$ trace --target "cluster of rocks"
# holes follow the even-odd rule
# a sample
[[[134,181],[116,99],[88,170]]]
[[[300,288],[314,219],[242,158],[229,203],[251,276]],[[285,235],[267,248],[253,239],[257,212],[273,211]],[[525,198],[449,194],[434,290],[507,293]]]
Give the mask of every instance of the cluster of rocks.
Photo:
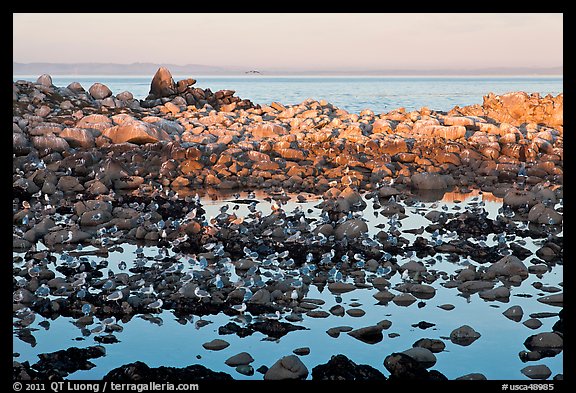
[[[29,362],[20,363],[14,360],[13,369],[13,380],[62,380],[71,374],[79,370],[88,370],[96,366],[88,360],[105,356],[107,350],[102,346],[99,345],[86,348],[80,348],[72,347],[66,350],[62,350],[51,353],[39,354],[40,361],[30,366]]]
[[[115,332],[137,314],[154,321],[153,313],[169,308],[177,318],[218,313],[243,317],[240,305],[258,319],[222,325],[217,332],[245,337],[257,331],[275,339],[303,327],[290,323],[333,315],[360,317],[366,312],[358,307],[322,309],[323,300],[305,297],[311,284],[335,294],[366,288],[379,289],[374,296],[381,305],[390,302],[402,307],[435,297],[434,282],[441,279],[443,288],[455,288],[462,297],[477,295],[487,301],[508,301],[512,289],[532,275],[540,277],[563,260],[562,222],[563,174],[562,96],[541,98],[520,93],[487,97],[483,105],[436,112],[426,108],[408,113],[401,109],[379,116],[368,110],[352,115],[326,102],[309,100],[297,105],[255,105],[227,90],[216,92],[194,88],[192,78],[175,83],[167,69],[160,69],[153,78],[149,97],[137,101],[128,91],[115,95],[103,84],[92,85],[87,93],[77,82],[63,89],[52,85],[51,77],[43,75],[35,82],[14,82],[13,139],[13,249],[27,252],[14,258],[14,309],[16,335],[25,342],[36,343],[30,327],[36,314],[49,318],[71,316],[85,337],[95,333],[96,342],[116,343]],[[412,243],[402,236],[398,221],[407,217],[406,208],[417,209],[425,193],[442,193],[455,187],[465,191],[477,187],[503,198],[503,211],[493,220],[480,205],[460,211],[434,210],[425,213],[430,224],[409,232],[420,236]],[[270,215],[257,210],[257,200],[235,200],[239,204],[249,204],[252,214],[244,218],[225,208],[215,217],[207,218],[198,197],[192,197],[189,190],[204,187],[220,189],[267,189],[275,204]],[[431,368],[435,363],[434,352],[444,350],[442,341],[427,338],[405,352],[390,354],[383,362],[392,379],[442,380],[446,377]],[[126,272],[105,275],[106,263],[90,261],[85,256],[106,256],[126,242],[144,241],[198,258],[187,262],[200,268],[192,275],[185,273],[181,255],[136,256],[138,261]],[[110,379],[134,380],[148,376],[184,379],[226,379],[230,376],[198,367],[152,369],[141,362],[110,371]],[[382,372],[338,356],[312,370],[312,379],[380,379]],[[551,333],[528,338],[520,358],[527,362],[558,354],[563,349],[563,314]],[[288,214],[282,207],[286,191],[310,191],[323,196],[321,220],[310,220],[302,210]],[[356,329],[343,325],[326,332],[335,339],[343,332],[369,345],[381,341],[392,322],[386,320]],[[309,372],[296,355],[288,355],[263,372],[265,379],[306,378]],[[457,261],[463,257],[488,266],[465,266],[452,275],[424,266],[439,252]],[[371,238],[361,214],[369,201],[390,227]],[[469,346],[482,335],[465,324],[453,330],[448,339],[458,345]],[[43,361],[33,366],[15,363],[14,374],[20,379],[47,376]],[[543,304],[563,307],[562,289],[535,283],[540,291],[552,294],[537,298]],[[505,244],[516,236],[543,239],[535,254],[518,242]],[[233,358],[229,363],[248,376],[254,372],[250,365]],[[482,245],[469,239],[485,238],[489,234],[499,235],[495,246]],[[231,262],[244,284],[231,283],[226,264]],[[300,277],[276,276],[273,270],[298,268]],[[219,350],[229,346],[223,339],[204,344],[206,349]],[[504,314],[508,319],[522,321],[522,313],[515,307]],[[538,377],[547,373],[532,365],[524,374]],[[56,268],[64,277],[57,277],[51,266],[61,251],[63,260]],[[538,315],[523,322],[529,328],[538,328]],[[388,280],[397,273],[404,281],[393,288]],[[274,319],[274,314],[287,311],[284,323]],[[425,329],[434,324],[422,321],[414,327]],[[66,368],[49,378],[63,378]],[[419,260],[403,260],[408,252]],[[524,228],[515,224],[520,220],[530,223]],[[97,317],[101,325],[89,329]],[[40,242],[49,249],[38,252]],[[462,379],[482,378],[472,374]]]
[[[124,91],[114,97],[106,86],[95,84],[87,92],[76,82],[65,88],[54,87],[49,76],[41,76],[36,83],[16,80],[14,87],[13,151],[16,166],[43,161],[50,169],[66,158],[83,159],[85,181],[79,185],[87,189],[85,182],[93,180],[100,167],[97,159],[91,160],[84,156],[97,154],[110,155],[125,169],[126,176],[137,178],[117,188],[134,188],[151,181],[175,188],[186,186],[211,186],[224,189],[280,186],[286,189],[325,192],[334,183],[368,189],[392,179],[399,185],[421,189],[443,189],[475,185],[489,191],[496,190],[502,194],[518,182],[530,187],[547,182],[555,186],[563,182],[563,155],[562,96],[541,98],[520,93],[512,93],[487,100],[486,105],[496,100],[510,113],[504,120],[493,116],[494,106],[457,108],[447,113],[426,109],[409,112],[400,109],[378,115],[369,110],[351,114],[324,101],[307,100],[297,105],[285,106],[277,102],[257,106],[233,96],[234,91],[224,90],[212,94],[192,87],[194,80],[174,82],[168,70],[160,69],[154,77],[149,98],[140,102]],[[536,105],[529,118],[513,116]],[[149,160],[151,148],[161,160]],[[429,173],[443,175],[430,178],[424,177]],[[75,167],[69,161],[62,169]]]
[[[141,107],[148,108],[164,105],[165,110],[174,115],[180,112],[182,106],[192,105],[197,108],[202,108],[206,105],[218,111],[229,112],[239,109],[248,109],[258,107],[249,100],[234,96],[235,91],[231,90],[221,90],[214,93],[208,88],[204,89],[192,87],[197,81],[191,78],[175,82],[169,70],[165,67],[161,67],[154,76],[152,81],[149,95],[141,103]]]

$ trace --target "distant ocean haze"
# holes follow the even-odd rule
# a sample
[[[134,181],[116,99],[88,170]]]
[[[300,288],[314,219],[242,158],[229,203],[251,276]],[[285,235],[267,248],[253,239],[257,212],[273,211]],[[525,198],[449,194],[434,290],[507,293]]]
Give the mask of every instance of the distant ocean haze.
[[[394,76],[265,76],[254,74],[235,76],[216,76],[180,75],[174,74],[175,81],[192,77],[198,81],[194,86],[205,89],[209,88],[214,92],[225,89],[234,90],[239,98],[248,99],[257,104],[269,104],[274,101],[287,105],[298,104],[307,99],[326,100],[337,107],[356,114],[367,108],[377,113],[385,113],[403,106],[408,111],[427,107],[433,110],[447,111],[456,106],[482,104],[484,96],[491,92],[498,94],[517,91],[533,93],[557,95],[563,92],[563,76],[520,76],[516,77],[502,76],[412,76],[406,77]],[[130,92],[138,99],[143,99],[148,95],[152,76],[98,75],[67,75],[52,77],[54,85],[64,87],[73,82],[78,82],[87,90],[96,82],[105,84],[116,94],[126,91]],[[13,75],[13,81],[21,79],[35,81],[39,75]]]

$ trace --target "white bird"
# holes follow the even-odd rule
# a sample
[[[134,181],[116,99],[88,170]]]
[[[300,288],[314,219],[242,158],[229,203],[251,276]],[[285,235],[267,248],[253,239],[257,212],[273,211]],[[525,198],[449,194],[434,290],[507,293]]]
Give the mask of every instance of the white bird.
[[[401,278],[405,281],[409,279],[409,273],[408,269],[405,269],[402,274]]]
[[[291,297],[291,300],[297,300],[299,296],[298,297],[298,293],[296,289],[292,290],[290,297]]]
[[[143,295],[147,296],[147,297],[154,292],[153,286],[151,283],[149,286],[145,287],[143,287],[140,291]]]
[[[88,303],[85,303],[82,308],[82,312],[86,315],[90,314],[91,310],[92,310],[92,306]]]
[[[281,319],[281,315],[280,311],[276,311],[274,314],[270,313],[264,314],[264,318],[271,320],[277,320]]]
[[[123,293],[119,290],[115,291],[107,296],[107,300],[112,301],[117,301],[122,299],[123,297]]]
[[[199,301],[206,297],[210,297],[210,295],[207,291],[203,290],[198,287],[197,286],[194,290],[194,294],[198,297]]]
[[[245,303],[242,303],[238,305],[233,305],[231,306],[232,308],[240,313],[243,313],[247,308],[247,307]]]
[[[99,334],[104,332],[105,330],[105,326],[102,324],[100,324],[91,330],[91,333],[95,334]]]
[[[162,307],[163,303],[162,299],[157,299],[157,300],[147,305],[147,308],[158,310],[159,309]]]

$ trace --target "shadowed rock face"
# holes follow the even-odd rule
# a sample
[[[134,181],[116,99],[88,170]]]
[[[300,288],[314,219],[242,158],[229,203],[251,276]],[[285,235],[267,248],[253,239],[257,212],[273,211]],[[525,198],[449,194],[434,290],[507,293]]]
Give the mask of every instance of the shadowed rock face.
[[[428,371],[422,364],[410,356],[403,353],[393,353],[385,358],[384,363],[385,368],[391,373],[389,380],[417,380],[422,381],[447,380],[446,376],[435,370]]]
[[[268,370],[264,376],[265,380],[305,379],[308,375],[308,371],[306,367],[299,358],[295,355],[290,355],[284,357],[280,359]]]
[[[125,382],[147,382],[151,381],[158,382],[189,382],[215,380],[221,381],[234,379],[229,374],[222,372],[214,372],[201,365],[191,365],[183,368],[167,367],[162,366],[157,368],[151,368],[143,362],[139,361],[127,364],[112,370],[102,378],[104,381]]]
[[[386,377],[378,370],[368,365],[358,365],[344,355],[335,355],[325,364],[318,365],[312,369],[312,380],[344,380],[348,381],[355,380],[386,380]]]
[[[13,372],[15,379],[22,380],[28,379],[41,380],[61,380],[70,374],[80,370],[88,370],[96,366],[88,360],[105,356],[106,351],[104,347],[98,345],[85,348],[78,348],[74,347],[50,353],[43,353],[39,355],[40,360],[31,366],[26,362],[14,365]]]
[[[176,85],[172,76],[172,75],[168,69],[164,67],[160,67],[157,71],[152,80],[149,94],[154,96],[150,98],[158,98],[165,97],[176,94]]]

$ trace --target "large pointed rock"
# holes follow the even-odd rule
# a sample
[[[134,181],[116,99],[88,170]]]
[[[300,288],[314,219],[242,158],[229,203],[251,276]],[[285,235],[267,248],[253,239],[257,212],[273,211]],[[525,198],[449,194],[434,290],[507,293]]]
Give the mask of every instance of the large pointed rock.
[[[152,80],[149,94],[155,96],[149,98],[158,98],[165,97],[176,94],[176,85],[172,76],[169,70],[164,67],[160,67],[157,71]]]

